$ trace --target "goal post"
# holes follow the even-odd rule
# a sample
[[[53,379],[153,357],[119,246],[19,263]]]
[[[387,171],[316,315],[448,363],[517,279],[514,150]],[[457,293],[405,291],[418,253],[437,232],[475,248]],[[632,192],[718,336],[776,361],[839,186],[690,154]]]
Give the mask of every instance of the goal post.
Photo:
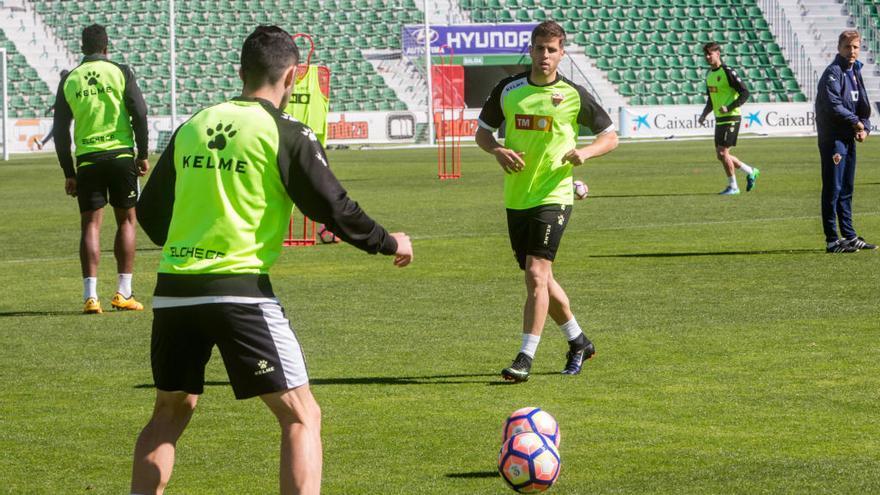
[[[2,126],[2,131],[0,131],[0,138],[2,138],[2,158],[5,162],[9,160],[8,125],[8,82],[7,59],[7,53],[6,48],[0,48],[0,86],[2,86],[2,122],[0,122]]]

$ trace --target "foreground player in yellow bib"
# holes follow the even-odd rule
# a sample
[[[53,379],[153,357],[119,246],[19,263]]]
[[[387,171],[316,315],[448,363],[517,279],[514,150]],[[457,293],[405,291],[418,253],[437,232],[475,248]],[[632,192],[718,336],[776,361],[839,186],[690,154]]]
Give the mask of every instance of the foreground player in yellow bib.
[[[527,296],[523,312],[522,346],[512,365],[502,371],[503,378],[516,382],[527,381],[548,313],[570,342],[563,374],[574,375],[580,373],[583,361],[595,353],[594,345],[583,333],[571,310],[568,296],[553,276],[552,265],[571,212],[573,201],[572,168],[617,148],[618,140],[611,118],[586,90],[559,74],[557,68],[564,54],[565,32],[557,22],[547,21],[538,25],[532,32],[529,51],[532,62],[530,71],[503,79],[493,90],[480,115],[476,141],[481,148],[494,156],[505,173],[504,196],[511,246],[520,268],[524,270]],[[591,144],[578,148],[576,139],[581,125],[589,128],[597,137]],[[505,123],[505,143],[501,145],[492,134]]]

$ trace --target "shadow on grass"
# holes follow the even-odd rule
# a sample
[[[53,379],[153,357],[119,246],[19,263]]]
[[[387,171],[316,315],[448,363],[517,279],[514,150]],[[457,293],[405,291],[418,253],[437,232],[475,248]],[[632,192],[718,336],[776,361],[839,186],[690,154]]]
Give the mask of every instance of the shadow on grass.
[[[0,312],[0,317],[10,317],[33,316],[56,316],[79,315],[83,313],[81,311],[72,310],[68,311],[14,311]]]
[[[506,382],[501,379],[499,374],[460,374],[425,376],[401,377],[353,377],[331,378],[310,378],[309,385],[436,385],[459,384],[477,384],[484,383],[488,385],[501,385],[514,384],[510,382]],[[207,381],[204,386],[230,385],[228,381]],[[155,384],[139,384],[134,386],[135,389],[155,388]],[[476,380],[464,380],[464,378],[485,378],[489,377],[496,378],[492,381]]]
[[[635,198],[658,197],[681,197],[704,196],[717,196],[717,193],[707,192],[705,193],[667,193],[645,194],[611,194],[589,195],[587,199],[616,198]]]
[[[780,255],[803,254],[814,254],[823,253],[822,249],[781,249],[779,250],[763,250],[741,251],[692,252],[670,253],[641,253],[623,254],[601,255],[591,255],[590,258],[654,258],[677,257],[716,256],[764,255]]]
[[[458,478],[462,479],[483,478],[494,478],[499,476],[498,471],[474,471],[476,472],[454,473],[450,473],[446,474],[446,478]]]

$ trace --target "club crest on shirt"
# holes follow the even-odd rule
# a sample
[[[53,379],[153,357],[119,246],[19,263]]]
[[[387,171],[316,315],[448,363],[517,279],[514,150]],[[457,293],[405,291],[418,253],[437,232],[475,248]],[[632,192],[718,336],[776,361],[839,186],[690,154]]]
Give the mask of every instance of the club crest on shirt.
[[[554,106],[557,106],[565,100],[564,96],[560,93],[556,92],[551,95],[551,101]]]
[[[842,156],[838,153],[837,153],[832,156],[832,161],[833,161],[835,165],[839,165],[842,159]]]

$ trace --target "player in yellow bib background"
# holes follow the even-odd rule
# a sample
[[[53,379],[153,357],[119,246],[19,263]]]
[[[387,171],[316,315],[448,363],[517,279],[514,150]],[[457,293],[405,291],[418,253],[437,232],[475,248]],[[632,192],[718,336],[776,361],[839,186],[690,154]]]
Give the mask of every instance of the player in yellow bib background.
[[[505,172],[504,195],[511,245],[520,268],[524,270],[527,296],[523,311],[522,346],[512,365],[501,372],[505,379],[520,382],[528,379],[532,363],[548,313],[569,340],[569,350],[562,374],[580,374],[583,360],[590,358],[595,351],[593,344],[583,333],[571,310],[568,296],[553,277],[552,264],[570,215],[573,202],[572,168],[616,149],[618,141],[612,121],[606,112],[585,89],[558,74],[557,68],[564,54],[565,31],[554,21],[545,21],[532,30],[530,50],[531,71],[506,78],[495,87],[480,114],[476,142],[485,151],[493,155]],[[579,148],[576,142],[581,124],[598,136],[591,144]],[[504,145],[500,144],[492,134],[503,124],[506,132]]]

